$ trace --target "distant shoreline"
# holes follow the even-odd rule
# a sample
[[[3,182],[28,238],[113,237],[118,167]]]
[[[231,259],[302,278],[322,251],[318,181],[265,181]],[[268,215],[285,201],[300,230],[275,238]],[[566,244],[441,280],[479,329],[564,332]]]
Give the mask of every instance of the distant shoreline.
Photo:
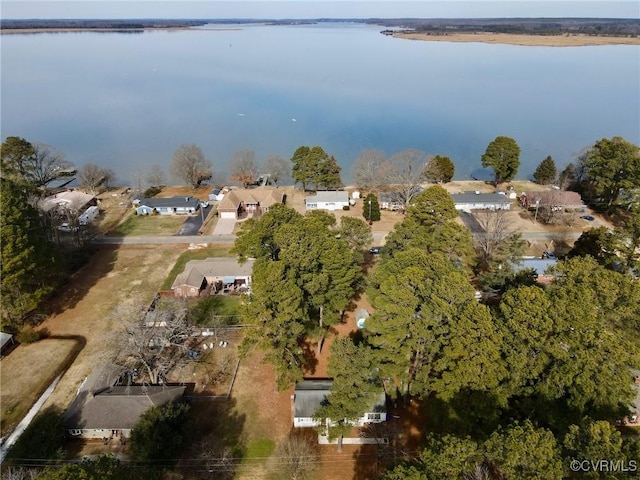
[[[176,26],[174,27],[155,27],[133,28],[93,28],[89,27],[67,28],[36,28],[14,29],[0,29],[0,34],[26,34],[49,33],[63,33],[86,32],[115,33],[144,32],[145,31],[181,31],[186,30],[207,31],[227,31],[242,30],[242,28],[236,27],[227,27],[221,26],[218,28],[200,28],[189,26]]]
[[[500,44],[523,46],[571,47],[580,46],[625,45],[640,45],[640,37],[621,37],[578,35],[537,35],[490,33],[473,33],[437,34],[417,33],[397,33],[392,36],[396,38],[423,41],[448,42]]]

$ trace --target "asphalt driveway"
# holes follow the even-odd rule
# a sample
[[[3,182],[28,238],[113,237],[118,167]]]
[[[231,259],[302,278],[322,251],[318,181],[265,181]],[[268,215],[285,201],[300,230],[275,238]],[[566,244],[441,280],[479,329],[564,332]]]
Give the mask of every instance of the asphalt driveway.
[[[183,236],[193,236],[198,235],[201,228],[204,222],[211,211],[213,206],[209,205],[196,214],[187,218],[176,235]]]

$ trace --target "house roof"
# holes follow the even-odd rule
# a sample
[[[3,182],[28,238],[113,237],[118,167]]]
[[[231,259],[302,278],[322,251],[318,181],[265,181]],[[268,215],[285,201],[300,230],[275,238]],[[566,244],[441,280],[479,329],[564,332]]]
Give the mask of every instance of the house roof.
[[[284,195],[284,190],[272,187],[262,186],[251,189],[235,189],[226,194],[220,203],[219,210],[236,210],[240,203],[247,205],[253,204],[254,205],[260,204],[261,207],[267,208],[277,203],[282,203]]]
[[[242,201],[238,196],[235,191],[231,191],[226,193],[220,203],[218,207],[218,211],[225,210],[229,210],[236,211],[242,202]]]
[[[67,190],[44,198],[38,202],[38,207],[42,210],[46,212],[56,208],[62,208],[70,210],[79,210],[92,201],[95,197],[92,195],[76,190]]]
[[[252,273],[254,260],[249,260],[243,264],[239,264],[236,258],[230,257],[222,257],[218,258],[211,258],[203,260],[190,260],[185,266],[185,270],[177,276],[171,288],[174,289],[182,285],[200,286],[203,278],[212,277],[227,277],[250,276]]]
[[[584,207],[584,203],[579,193],[571,191],[557,190],[548,190],[544,191],[540,191],[524,192],[523,195],[527,197],[527,201],[529,205],[534,204],[539,200],[542,205],[549,204],[565,207],[581,208]]]
[[[309,196],[305,198],[305,203],[322,203],[342,202],[349,203],[349,195],[347,191],[319,191],[314,195]]]
[[[333,381],[332,379],[306,379],[301,382],[296,384],[294,395],[294,418],[309,418],[313,417],[318,408],[326,403]],[[382,388],[379,397],[375,400],[374,404],[370,407],[369,412],[386,412],[386,396]]]
[[[534,269],[538,275],[544,275],[546,270],[550,267],[557,265],[557,259],[551,259],[529,258],[522,258],[518,264],[514,264],[514,271],[518,272],[525,269]]]
[[[490,204],[507,204],[512,202],[506,195],[504,195],[493,193],[485,193],[466,192],[462,193],[456,193],[451,195],[456,205],[463,204],[471,204],[469,203],[477,204],[481,203]]]
[[[168,402],[177,400],[183,396],[186,386],[182,385],[171,386],[165,385],[128,385],[114,386],[123,370],[113,366],[106,366],[94,371],[85,381],[71,405],[63,417],[63,423],[66,429],[130,429],[134,427],[143,413],[153,406],[161,405]]]
[[[10,334],[4,332],[0,332],[0,348],[2,348],[8,343],[11,341],[12,341],[13,336]]]
[[[200,202],[198,198],[186,196],[176,196],[168,198],[144,198],[138,199],[139,203],[138,208],[142,206],[147,206],[153,208],[197,208]]]

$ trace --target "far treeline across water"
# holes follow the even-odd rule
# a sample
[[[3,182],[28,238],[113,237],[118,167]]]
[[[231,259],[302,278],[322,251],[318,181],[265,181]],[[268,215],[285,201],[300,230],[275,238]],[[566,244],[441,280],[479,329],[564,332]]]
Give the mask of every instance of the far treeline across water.
[[[97,29],[124,30],[154,28],[180,28],[201,26],[207,24],[264,23],[276,25],[299,24],[310,24],[328,22],[357,22],[380,25],[396,29],[405,28],[420,33],[446,34],[455,33],[499,33],[541,35],[581,35],[631,37],[638,37],[640,33],[640,19],[594,18],[533,18],[435,19],[412,18],[390,19],[369,18],[365,19],[331,19],[290,20],[286,19],[252,19],[248,20],[226,19],[126,19],[109,20],[81,19],[0,19],[0,30],[41,29]]]

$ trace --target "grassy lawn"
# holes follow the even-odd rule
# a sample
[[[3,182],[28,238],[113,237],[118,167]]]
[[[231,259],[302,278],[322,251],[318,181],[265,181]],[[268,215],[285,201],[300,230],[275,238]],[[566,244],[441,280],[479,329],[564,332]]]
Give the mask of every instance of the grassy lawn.
[[[225,324],[229,325],[238,323],[239,307],[241,299],[240,296],[236,296],[215,295],[201,299],[190,309],[191,313],[191,317],[196,325],[209,326],[212,316],[217,315],[225,317]]]
[[[38,397],[49,385],[61,370],[66,367],[71,355],[75,357],[77,342],[72,340],[52,339],[45,339],[29,345],[20,345],[2,360],[1,393],[0,397],[1,411],[0,415],[1,433],[4,437],[6,430],[12,430],[26,414]],[[46,365],[50,368],[29,368],[33,365]]]
[[[137,215],[130,215],[124,222],[120,224],[111,231],[112,235],[148,236],[155,235],[172,235],[176,233],[187,218],[186,216],[160,215],[151,215],[147,216]]]
[[[183,253],[177,260],[174,266],[162,285],[160,289],[163,290],[169,290],[178,274],[183,272],[188,261],[193,260],[203,260],[212,257],[226,257],[230,256],[229,252],[230,246],[228,247],[212,247],[188,251]]]

